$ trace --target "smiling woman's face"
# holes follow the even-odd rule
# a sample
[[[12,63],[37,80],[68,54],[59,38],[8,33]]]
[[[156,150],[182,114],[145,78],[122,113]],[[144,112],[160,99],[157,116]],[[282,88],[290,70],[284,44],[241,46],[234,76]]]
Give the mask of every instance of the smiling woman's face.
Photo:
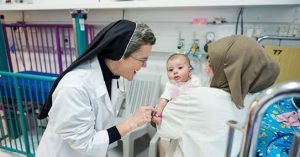
[[[139,71],[142,67],[146,67],[146,61],[147,61],[149,56],[151,53],[152,49],[152,45],[149,44],[143,45],[139,49],[128,57],[122,60],[124,61],[120,62],[120,68],[121,70],[119,75],[127,79],[128,80],[133,80],[134,76],[138,70]]]

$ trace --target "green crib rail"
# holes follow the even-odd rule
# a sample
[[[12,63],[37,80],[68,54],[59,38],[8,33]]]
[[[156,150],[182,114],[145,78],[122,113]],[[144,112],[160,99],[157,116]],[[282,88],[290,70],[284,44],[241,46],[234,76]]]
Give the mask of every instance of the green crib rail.
[[[9,151],[23,154],[29,157],[35,157],[35,152],[48,120],[38,120],[37,116],[41,109],[42,104],[44,103],[47,96],[56,77],[43,76],[39,75],[26,74],[22,73],[16,73],[0,71],[0,139],[0,148]]]

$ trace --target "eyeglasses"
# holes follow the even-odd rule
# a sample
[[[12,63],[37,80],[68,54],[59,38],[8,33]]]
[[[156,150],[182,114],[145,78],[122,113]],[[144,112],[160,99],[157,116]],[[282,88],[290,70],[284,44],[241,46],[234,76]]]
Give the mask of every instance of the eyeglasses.
[[[132,58],[142,63],[142,66],[146,66],[147,62],[147,59],[144,60],[136,58],[132,56],[129,56]]]

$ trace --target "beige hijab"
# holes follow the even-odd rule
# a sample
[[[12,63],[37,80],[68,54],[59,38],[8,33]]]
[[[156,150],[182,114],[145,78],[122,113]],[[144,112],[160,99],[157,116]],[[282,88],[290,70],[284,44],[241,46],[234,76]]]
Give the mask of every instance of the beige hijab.
[[[244,108],[243,102],[244,98],[248,92],[253,93],[260,91],[272,85],[275,81],[278,75],[280,70],[278,65],[264,50],[256,41],[250,38],[244,36],[238,35],[231,35],[233,36],[226,37],[216,41],[208,45],[208,52],[210,60],[210,65],[213,71],[214,75],[211,81],[211,87],[222,89],[230,93],[234,102],[239,109]]]

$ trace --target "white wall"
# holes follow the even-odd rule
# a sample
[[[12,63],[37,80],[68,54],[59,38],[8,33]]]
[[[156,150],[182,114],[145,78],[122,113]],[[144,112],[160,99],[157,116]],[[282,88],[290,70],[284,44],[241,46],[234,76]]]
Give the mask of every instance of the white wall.
[[[87,23],[99,25],[99,29],[112,21],[124,18],[125,19],[144,22],[151,26],[157,37],[157,43],[154,47],[154,51],[163,52],[172,52],[176,51],[179,31],[186,42],[187,50],[190,45],[194,34],[199,39],[201,48],[205,43],[205,34],[210,31],[213,31],[216,35],[216,39],[235,33],[235,24],[240,7],[195,7],[197,8],[192,8],[142,9],[130,9],[124,10],[124,16],[123,14],[123,10],[118,9],[114,10],[89,10]],[[249,6],[244,8],[244,34],[247,34],[248,29],[248,35],[255,36],[255,30],[262,31],[256,35],[277,35],[279,28],[288,28],[291,26],[298,28],[297,35],[299,36],[300,26],[300,7],[290,6],[260,6],[253,7]],[[8,11],[4,12],[0,11],[0,13],[5,15],[5,19],[6,23],[11,23],[24,20],[28,23],[71,23],[72,21],[69,10],[57,10],[55,11],[24,11],[22,16],[22,11]],[[213,21],[217,17],[223,17],[227,22],[226,24],[212,25],[214,24],[202,25],[192,25],[192,20],[195,18],[206,18],[210,21]]]

